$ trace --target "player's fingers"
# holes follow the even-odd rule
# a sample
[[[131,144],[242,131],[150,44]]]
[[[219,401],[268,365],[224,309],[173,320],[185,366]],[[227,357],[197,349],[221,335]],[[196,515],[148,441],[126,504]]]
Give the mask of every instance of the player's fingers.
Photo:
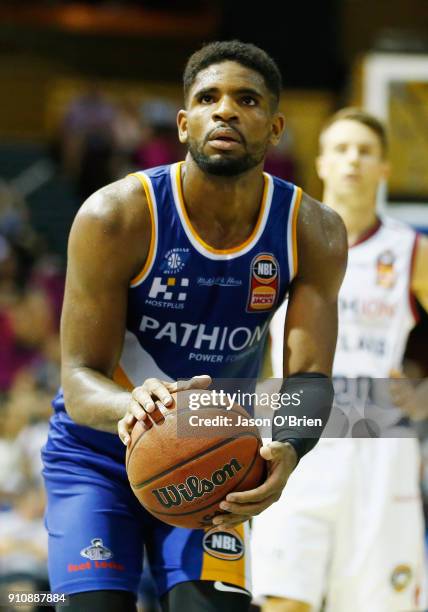
[[[226,496],[226,502],[231,503],[244,504],[261,502],[272,496],[280,495],[284,486],[284,482],[280,479],[276,473],[272,473],[268,477],[259,487],[248,491],[231,493]]]
[[[135,425],[136,419],[132,413],[127,413],[123,418],[118,421],[118,434],[122,442],[127,446],[129,445],[131,439],[130,437],[130,433],[132,430],[133,425]]]
[[[190,379],[186,381],[179,381],[175,384],[177,385],[176,390],[179,391],[186,391],[192,389],[206,389],[212,382],[212,378],[208,375],[197,375],[199,376],[194,376]]]
[[[389,390],[390,396],[394,403],[402,404],[411,400],[413,393],[413,389],[410,384],[405,381],[398,381],[395,383],[391,383]]]
[[[174,401],[165,383],[155,378],[150,378],[145,381],[142,387],[143,391],[147,392],[152,398],[158,399],[166,406],[170,406]],[[148,412],[154,411],[155,406],[153,405]]]
[[[273,441],[261,447],[260,452],[261,456],[266,460],[271,461],[280,459],[285,456],[286,452],[286,448],[284,444],[280,442]]]
[[[259,514],[276,501],[280,498],[280,494],[274,494],[265,499],[261,502],[257,503],[237,504],[238,503],[221,502],[220,506],[221,510],[223,510],[234,515],[243,516],[255,516]]]
[[[217,515],[212,521],[215,526],[222,527],[230,527],[238,525],[250,519],[251,515],[246,516],[233,514]]]
[[[131,399],[128,407],[128,411],[132,413],[137,420],[144,420],[147,416],[147,412],[151,412],[155,409],[155,405],[153,401],[147,393],[141,391],[139,387],[133,390]],[[153,407],[149,409],[152,404]]]
[[[402,402],[406,400],[409,396],[409,391],[404,389],[394,388],[393,387],[390,391],[390,395],[394,402]]]
[[[155,404],[155,409],[150,414],[150,418],[157,424],[159,424],[165,421],[165,417],[164,412],[167,413],[167,409],[161,402],[157,401]]]

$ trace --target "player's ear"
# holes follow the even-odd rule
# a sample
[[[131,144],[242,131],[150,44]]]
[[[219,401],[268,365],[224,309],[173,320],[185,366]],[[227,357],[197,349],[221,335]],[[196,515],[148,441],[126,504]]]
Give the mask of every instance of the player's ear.
[[[285,128],[285,118],[283,114],[279,112],[276,112],[273,117],[271,129],[270,144],[276,146],[280,141]]]
[[[325,162],[324,158],[322,154],[321,154],[316,158],[315,163],[316,169],[318,176],[321,180],[325,180],[326,177]]]
[[[187,114],[186,110],[182,109],[177,113],[177,118],[178,134],[180,142],[183,144],[187,143],[188,134],[187,133]]]
[[[387,180],[389,178],[391,170],[390,164],[388,161],[384,160],[382,164],[382,178],[383,180]]]

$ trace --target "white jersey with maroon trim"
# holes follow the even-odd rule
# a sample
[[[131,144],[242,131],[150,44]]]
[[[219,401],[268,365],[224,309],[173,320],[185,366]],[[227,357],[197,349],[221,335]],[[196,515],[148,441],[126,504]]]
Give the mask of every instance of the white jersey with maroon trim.
[[[400,369],[409,333],[415,323],[414,307],[410,290],[411,269],[416,236],[416,232],[408,226],[386,218],[362,240],[349,249],[347,271],[339,295],[339,332],[333,369],[334,375],[353,377],[369,376],[374,377],[388,377],[392,368]]]
[[[359,377],[388,377],[392,368],[400,369],[408,336],[415,323],[414,299],[410,292],[410,282],[412,263],[417,235],[413,228],[391,219],[384,219],[357,243],[349,249],[347,269],[339,295],[339,331],[333,370],[334,376]],[[285,303],[275,314],[270,326],[272,366],[275,377],[282,378],[283,333],[286,308]]]
[[[309,603],[314,611],[337,612],[406,612],[426,609],[424,539],[424,524],[419,482],[420,459],[417,440],[410,437],[371,439],[349,438],[341,439],[325,437],[301,461],[289,479],[280,500],[253,519],[252,553],[254,594],[256,598],[267,595],[289,598]],[[388,219],[379,224],[349,250],[348,268],[339,295],[339,336],[333,372],[336,377],[359,378],[388,378],[391,368],[400,368],[408,335],[415,321],[409,289],[416,233],[409,227]],[[283,345],[283,328],[286,309],[285,303],[275,315],[270,326],[273,369],[275,377],[282,377]]]

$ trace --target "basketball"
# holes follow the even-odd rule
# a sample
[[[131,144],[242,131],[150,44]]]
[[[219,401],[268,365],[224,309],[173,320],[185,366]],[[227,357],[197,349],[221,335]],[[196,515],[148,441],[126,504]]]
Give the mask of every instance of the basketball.
[[[164,419],[158,422],[152,421],[152,427],[148,429],[138,421],[134,427],[126,457],[127,474],[133,492],[146,510],[164,522],[174,526],[196,529],[212,526],[212,518],[224,513],[218,506],[230,492],[254,489],[265,480],[265,462],[259,453],[262,442],[257,426],[239,425],[241,417],[248,418],[248,413],[236,403],[227,411],[217,406],[202,406],[196,411],[189,408],[182,408],[185,392],[181,392],[179,410],[174,396],[174,407],[164,410]],[[199,428],[196,434],[188,421],[191,416],[206,423],[210,419],[226,416],[230,424],[226,426],[213,428],[208,426]],[[176,434],[180,423],[180,435]]]

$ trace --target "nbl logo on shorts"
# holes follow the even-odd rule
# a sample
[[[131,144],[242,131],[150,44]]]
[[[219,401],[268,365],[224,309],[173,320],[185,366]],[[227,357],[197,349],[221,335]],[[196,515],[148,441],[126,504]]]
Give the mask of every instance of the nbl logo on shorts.
[[[249,286],[250,284],[247,306],[247,312],[258,312],[272,309],[276,302],[278,294],[279,284],[279,266],[275,257],[271,254],[264,253],[256,256],[251,263],[250,277]]]
[[[228,561],[235,561],[243,557],[245,550],[244,543],[236,530],[230,529],[226,531],[220,530],[216,527],[207,532],[204,536],[202,543],[204,551],[209,555],[216,558]]]

